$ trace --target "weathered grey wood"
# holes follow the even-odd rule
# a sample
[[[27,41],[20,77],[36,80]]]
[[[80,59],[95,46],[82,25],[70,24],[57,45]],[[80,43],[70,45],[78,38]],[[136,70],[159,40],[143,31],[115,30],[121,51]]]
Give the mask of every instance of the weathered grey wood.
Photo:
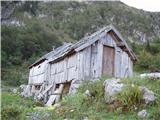
[[[45,91],[50,91],[48,92],[44,92],[48,95],[54,93],[55,87],[55,85],[53,89],[48,89],[47,86],[59,84],[63,85],[67,82],[71,82],[70,91],[74,91],[80,84],[83,80],[96,79],[102,77],[102,74],[109,74],[115,77],[127,77],[132,75],[133,73],[133,61],[136,60],[136,57],[132,50],[130,49],[125,41],[117,30],[112,26],[113,25],[103,28],[96,32],[91,35],[84,38],[75,44],[73,45],[69,43],[70,44],[64,44],[64,45],[45,55],[33,64],[30,67],[29,80],[28,84],[32,85],[34,91],[35,84],[36,85],[42,85],[46,87],[43,88],[43,92]],[[56,100],[56,96],[55,98],[52,96],[54,99]]]
[[[118,47],[116,47],[115,50],[116,51],[115,56],[115,69],[114,67],[115,71],[115,77],[121,77],[121,60],[122,62],[121,54],[122,50]]]
[[[98,65],[97,69],[98,71],[97,72],[97,76],[99,79],[102,75],[102,70],[103,62],[102,64],[103,60],[103,45],[101,39],[98,43],[98,49],[97,47],[98,51],[97,59],[96,63],[97,61],[97,67]]]
[[[113,76],[114,74],[114,70],[115,72],[114,67],[115,53],[115,49],[113,47],[103,46],[103,67],[102,71],[103,75],[108,75]]]
[[[57,88],[53,94],[54,95],[51,95],[49,99],[45,105],[47,106],[51,106],[53,103],[54,102],[59,102],[63,89],[64,85],[62,84],[60,84],[59,88]]]
[[[97,57],[98,53],[98,42],[94,43],[96,44],[91,45],[91,70],[90,68],[91,72],[91,78],[97,78],[98,76],[97,77],[98,73],[97,67],[98,65],[96,64],[98,64],[97,60],[98,56]]]

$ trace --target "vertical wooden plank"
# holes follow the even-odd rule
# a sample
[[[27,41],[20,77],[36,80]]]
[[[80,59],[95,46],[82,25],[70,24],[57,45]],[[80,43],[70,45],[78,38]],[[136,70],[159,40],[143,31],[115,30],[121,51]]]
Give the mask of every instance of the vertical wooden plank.
[[[90,71],[91,75],[92,78],[97,78],[98,76],[98,69],[97,71],[98,65],[97,66],[98,62],[97,64],[98,60],[97,62],[98,50],[98,42],[96,42],[96,43],[91,45],[91,70],[90,68],[91,72]]]
[[[84,70],[83,59],[83,51],[80,51],[79,54],[79,69],[78,74],[79,78],[78,76],[79,80],[83,80],[84,76],[83,78],[84,74],[83,75]]]
[[[116,54],[115,55],[115,68],[114,66],[115,72],[115,77],[121,77],[121,49],[119,47],[115,47]]]
[[[68,63],[68,58],[67,56],[64,60],[64,78],[66,82],[68,78],[68,71],[67,67]]]
[[[100,39],[98,42],[98,49],[97,62],[97,66],[98,64],[97,70],[98,72],[97,73],[98,75],[96,76],[101,77],[102,75],[102,68],[103,54],[103,45]]]
[[[122,53],[122,58],[121,71],[121,77],[127,77],[129,73],[128,69],[129,71],[128,59],[128,55],[124,50]]]
[[[91,50],[91,46],[88,47],[83,50],[83,57],[84,55],[83,60],[84,74],[84,79],[89,79],[90,77],[90,67],[91,61],[90,63]]]

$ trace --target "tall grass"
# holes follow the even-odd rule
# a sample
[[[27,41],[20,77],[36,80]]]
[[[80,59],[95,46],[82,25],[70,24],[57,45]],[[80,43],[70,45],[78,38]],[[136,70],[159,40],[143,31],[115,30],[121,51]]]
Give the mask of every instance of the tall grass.
[[[69,95],[71,96],[66,96],[62,101],[62,106],[58,108],[53,111],[52,115],[52,119],[69,119],[78,120],[83,119],[86,117],[90,120],[122,120],[139,120],[140,118],[139,119],[136,113],[142,109],[146,109],[150,116],[146,119],[149,120],[159,120],[160,116],[159,111],[160,111],[159,102],[160,98],[158,97],[159,93],[160,87],[159,81],[151,81],[147,79],[142,79],[136,76],[134,77],[122,79],[122,82],[126,84],[127,86],[117,96],[120,106],[117,106],[114,111],[109,111],[110,107],[112,107],[112,104],[108,104],[105,102],[104,95],[104,87],[103,85],[105,78],[103,78],[100,80],[93,82],[89,81],[85,81],[80,87],[77,92],[77,94]],[[145,86],[151,90],[154,91],[157,98],[156,102],[147,106],[143,105],[141,99],[142,101],[142,95],[140,91],[138,86]],[[95,96],[89,97],[88,97],[83,93],[87,90],[89,90]],[[135,111],[135,108],[139,108],[137,109]],[[131,84],[135,84],[131,86]]]

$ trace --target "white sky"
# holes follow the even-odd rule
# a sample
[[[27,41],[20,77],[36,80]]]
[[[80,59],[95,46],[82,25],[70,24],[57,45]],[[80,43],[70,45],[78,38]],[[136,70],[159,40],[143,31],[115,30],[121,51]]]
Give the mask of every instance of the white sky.
[[[140,9],[142,9],[148,11],[156,12],[160,12],[160,0],[119,0],[126,4],[133,7]]]

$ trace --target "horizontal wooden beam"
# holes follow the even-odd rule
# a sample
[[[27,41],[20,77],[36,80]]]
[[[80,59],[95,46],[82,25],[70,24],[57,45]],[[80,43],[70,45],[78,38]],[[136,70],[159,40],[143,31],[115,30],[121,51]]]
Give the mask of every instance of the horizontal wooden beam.
[[[125,44],[122,42],[118,42],[117,45],[119,47],[125,47]]]

